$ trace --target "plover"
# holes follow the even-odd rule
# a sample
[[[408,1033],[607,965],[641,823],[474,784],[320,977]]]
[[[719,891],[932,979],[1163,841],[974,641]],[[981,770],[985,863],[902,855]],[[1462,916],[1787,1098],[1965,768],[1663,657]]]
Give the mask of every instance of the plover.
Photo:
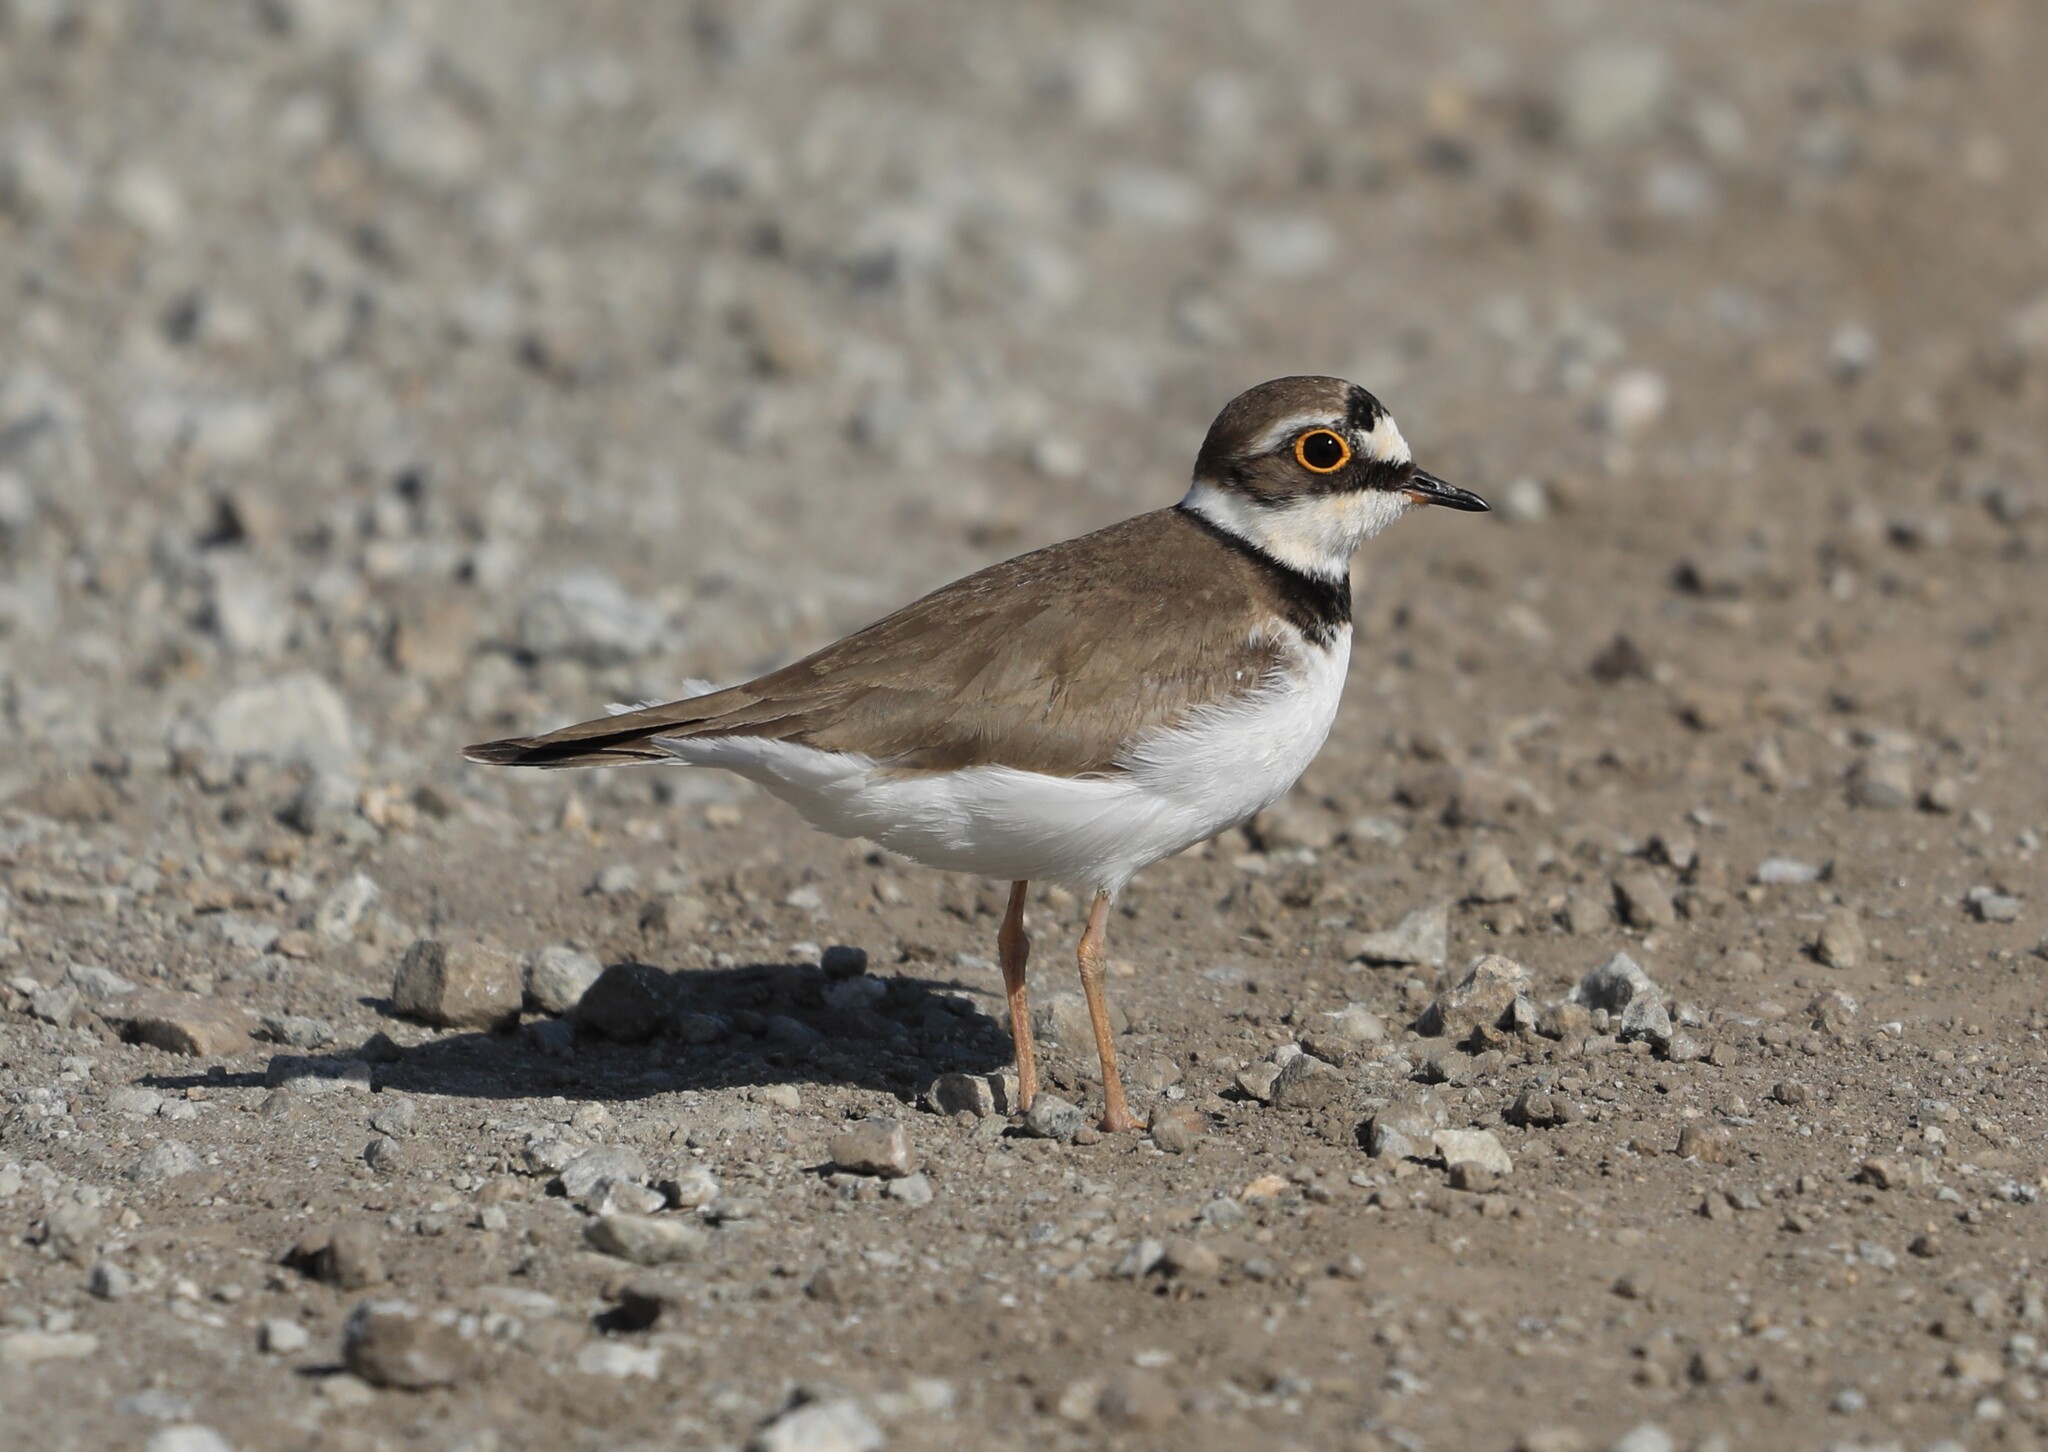
[[[1031,880],[1059,882],[1091,898],[1077,962],[1101,1062],[1106,1131],[1135,1127],[1119,1078],[1102,980],[1110,902],[1140,869],[1248,820],[1293,786],[1323,745],[1337,712],[1352,640],[1349,562],[1358,547],[1418,503],[1485,511],[1483,499],[1419,469],[1392,417],[1367,390],[1337,378],[1297,375],[1251,387],[1220,411],[1201,446],[1190,487],[1177,504],[977,571],[788,666],[745,683],[521,738],[468,747],[472,762],[554,768],[673,763],[724,768],[756,782],[825,832],[864,838],[923,865],[1012,883],[998,942],[1023,1108],[1037,1095],[1037,1072],[1026,997],[1025,897]]]

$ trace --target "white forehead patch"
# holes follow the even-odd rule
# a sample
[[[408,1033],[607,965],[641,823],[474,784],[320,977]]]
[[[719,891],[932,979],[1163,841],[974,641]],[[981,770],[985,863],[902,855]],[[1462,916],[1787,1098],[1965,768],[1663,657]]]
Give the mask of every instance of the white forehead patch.
[[[1368,433],[1354,436],[1354,446],[1375,460],[1386,463],[1403,464],[1413,461],[1410,449],[1390,414],[1382,410],[1377,418],[1373,429]]]

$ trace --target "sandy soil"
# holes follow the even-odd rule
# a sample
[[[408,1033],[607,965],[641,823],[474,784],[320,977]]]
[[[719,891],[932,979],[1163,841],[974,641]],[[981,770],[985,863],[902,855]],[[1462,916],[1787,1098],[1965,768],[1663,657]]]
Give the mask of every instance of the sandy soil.
[[[2028,3],[1221,5],[105,3],[0,0],[0,1435],[33,1448],[991,1448],[1702,1449],[2027,1447],[2048,1427],[2043,1027],[2048,349],[2048,25]],[[1256,824],[1145,873],[1112,925],[1121,1054],[1150,1133],[1038,1139],[977,1100],[1008,1052],[993,945],[1001,895],[825,838],[741,783],[679,771],[545,776],[464,767],[460,745],[775,665],[971,567],[1176,499],[1208,417],[1240,387],[1286,372],[1340,372],[1386,399],[1425,465],[1494,499],[1494,515],[1411,518],[1359,560],[1352,682],[1332,742],[1292,797]],[[1082,904],[1042,891],[1031,904],[1053,1091],[1100,1105],[1070,964]],[[1631,1003],[1567,1001],[1620,953],[1641,968]]]

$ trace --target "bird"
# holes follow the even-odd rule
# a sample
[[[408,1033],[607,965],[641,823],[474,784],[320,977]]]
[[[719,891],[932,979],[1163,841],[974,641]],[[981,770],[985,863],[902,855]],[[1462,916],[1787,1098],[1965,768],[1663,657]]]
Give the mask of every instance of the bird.
[[[471,763],[552,768],[671,764],[721,768],[753,781],[826,833],[867,839],[917,864],[1011,884],[996,944],[1010,1018],[1020,1111],[1027,1113],[1040,1093],[1025,978],[1032,945],[1023,918],[1031,882],[1057,883],[1090,902],[1075,958],[1101,1066],[1104,1132],[1137,1129],[1119,1076],[1103,979],[1109,906],[1140,870],[1249,820],[1292,788],[1322,748],[1336,716],[1352,645],[1350,564],[1357,549],[1416,505],[1485,512],[1487,501],[1418,467],[1392,415],[1370,391],[1337,377],[1289,376],[1254,385],[1227,403],[1211,423],[1179,502],[982,569],[788,665],[743,683],[633,708],[540,734],[466,747]]]

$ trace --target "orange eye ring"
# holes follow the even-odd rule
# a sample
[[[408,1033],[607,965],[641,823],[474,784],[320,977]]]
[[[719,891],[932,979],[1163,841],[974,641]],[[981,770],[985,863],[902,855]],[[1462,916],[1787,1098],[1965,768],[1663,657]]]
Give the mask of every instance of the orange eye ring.
[[[1351,462],[1353,455],[1351,447],[1341,434],[1326,428],[1313,428],[1298,435],[1294,442],[1294,455],[1300,466],[1314,474],[1325,475],[1339,471]]]

